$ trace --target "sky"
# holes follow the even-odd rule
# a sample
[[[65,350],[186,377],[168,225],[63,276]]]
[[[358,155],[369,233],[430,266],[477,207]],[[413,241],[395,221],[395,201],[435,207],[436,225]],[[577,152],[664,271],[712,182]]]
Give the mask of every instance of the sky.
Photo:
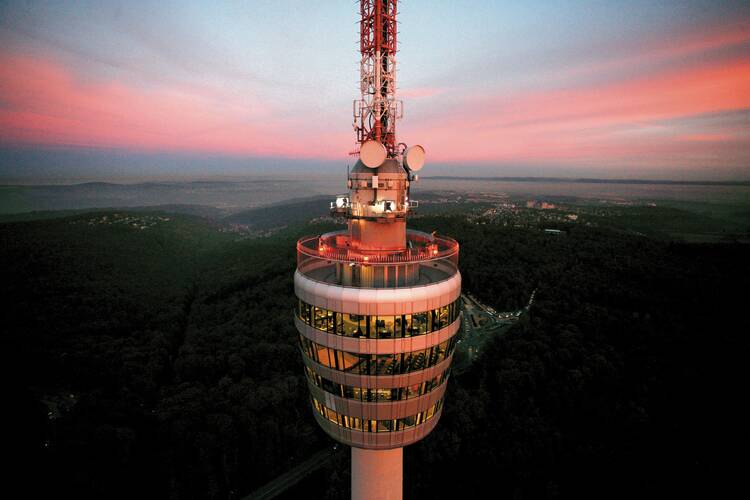
[[[358,6],[352,0],[298,1],[287,0],[251,1],[11,1],[0,1],[0,178],[102,176],[122,177],[187,173],[228,174],[298,168],[301,172],[340,167],[353,160],[352,100],[358,98]],[[750,1],[481,1],[403,0],[399,5],[398,96],[404,101],[405,115],[397,127],[400,142],[424,145],[428,155],[424,174],[750,180]]]

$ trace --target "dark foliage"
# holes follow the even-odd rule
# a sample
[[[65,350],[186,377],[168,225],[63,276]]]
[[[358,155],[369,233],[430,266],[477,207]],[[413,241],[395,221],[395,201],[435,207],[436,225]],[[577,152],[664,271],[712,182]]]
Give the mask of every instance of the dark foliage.
[[[91,498],[220,498],[235,497],[256,488],[324,446],[323,436],[311,417],[291,313],[294,302],[291,278],[295,267],[294,232],[270,242],[236,243],[201,219],[173,215],[169,222],[142,230],[126,226],[101,224],[101,213],[68,219],[0,225],[3,303],[9,304],[3,341],[4,364],[12,376],[16,400],[20,402],[18,445],[25,471],[38,480],[24,483],[24,491]]]
[[[1,291],[6,308],[2,350],[13,426],[24,492],[84,498],[236,498],[262,485],[329,443],[310,415],[292,316],[295,229],[268,239],[237,243],[202,219],[181,215],[143,231],[124,226],[89,223],[92,214],[61,219],[0,225]],[[521,308],[537,288],[536,303],[514,328],[493,340],[468,371],[451,379],[444,416],[431,436],[405,451],[405,493],[408,498],[446,498],[491,491],[498,497],[527,498],[634,497],[702,493],[717,497],[715,474],[728,474],[729,452],[739,445],[747,415],[739,410],[750,325],[744,311],[749,273],[746,246],[679,244],[576,226],[563,236],[488,225],[469,225],[464,218],[443,216],[414,221],[422,230],[436,230],[459,238],[464,288],[500,310]],[[336,498],[348,497],[348,464],[339,458],[335,470],[303,485],[308,497]]]
[[[750,276],[746,245],[691,245],[663,242],[604,231],[575,228],[565,237],[479,226],[467,227],[458,219],[440,227],[462,239],[465,287],[499,308],[517,307],[529,288],[538,287],[537,302],[516,327],[493,341],[468,373],[451,379],[445,414],[431,437],[407,450],[405,461],[407,497],[457,497],[466,491],[466,482],[479,489],[489,489],[500,498],[574,498],[585,497],[714,496],[733,483],[731,452],[738,451],[748,416],[736,398],[743,393],[744,363],[748,353],[750,321],[743,312],[747,300],[746,285]]]

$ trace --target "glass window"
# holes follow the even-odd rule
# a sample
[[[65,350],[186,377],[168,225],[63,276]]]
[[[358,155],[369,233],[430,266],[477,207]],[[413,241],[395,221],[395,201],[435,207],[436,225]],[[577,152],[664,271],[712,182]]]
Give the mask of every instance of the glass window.
[[[417,334],[418,330],[419,329],[415,330],[412,321],[412,315],[402,315],[403,329],[403,333],[404,337],[409,337]]]
[[[435,329],[439,329],[443,328],[448,325],[449,321],[449,317],[448,306],[440,307],[436,312],[436,324]]]
[[[395,316],[394,321],[394,335],[396,338],[400,338],[404,336],[404,321],[403,316]]]
[[[356,387],[352,387],[351,390],[352,390],[352,394],[351,398],[357,400],[361,401],[365,400],[366,402],[366,391],[362,388]]]
[[[366,328],[366,332],[367,338],[376,338],[376,316],[365,316]]]
[[[403,430],[410,427],[421,424],[433,417],[440,410],[443,401],[441,400],[427,410],[401,419],[373,420],[368,419],[364,420],[357,417],[343,415],[328,408],[319,402],[314,398],[312,398],[313,406],[317,412],[325,418],[335,423],[340,426],[366,432],[387,432]]]
[[[391,390],[389,389],[376,389],[374,390],[375,396],[375,400],[378,401],[390,401],[391,399]]]
[[[390,362],[394,360],[394,355],[390,354],[383,355],[377,355],[376,360],[376,375],[381,375],[386,374],[386,368],[390,363]]]
[[[313,327],[322,330],[326,331],[326,317],[325,310],[318,307],[314,307],[313,312]]]
[[[377,319],[378,330],[377,328],[378,338],[389,338],[394,337],[395,333],[395,316],[378,316]]]
[[[343,371],[350,371],[358,365],[360,361],[359,356],[355,353],[351,353],[344,351],[336,351],[337,353],[339,364],[339,369]]]
[[[415,385],[408,386],[407,389],[407,398],[410,399],[419,396],[419,392],[420,384],[413,384]]]
[[[408,315],[394,316],[382,316],[378,317],[353,315],[331,311],[310,305],[298,299],[296,313],[301,321],[317,329],[330,333],[354,337],[363,336],[370,338],[398,338],[424,334],[446,327],[457,319],[460,312],[460,306],[458,301],[434,310]]]
[[[435,411],[435,405],[432,405],[427,411],[426,419],[429,419],[434,415]]]
[[[371,355],[354,353],[327,348],[311,341],[300,335],[299,338],[302,351],[311,359],[325,366],[344,371],[367,375],[388,375],[403,374],[431,367],[445,360],[454,350],[456,343],[455,337],[429,349],[405,353]]]
[[[359,315],[352,315],[344,313],[343,315],[343,335],[355,337],[364,336],[366,333],[364,319],[364,317]]]
[[[419,335],[424,334],[428,332],[428,316],[429,316],[427,312],[412,314],[413,327],[411,330],[413,335]]]

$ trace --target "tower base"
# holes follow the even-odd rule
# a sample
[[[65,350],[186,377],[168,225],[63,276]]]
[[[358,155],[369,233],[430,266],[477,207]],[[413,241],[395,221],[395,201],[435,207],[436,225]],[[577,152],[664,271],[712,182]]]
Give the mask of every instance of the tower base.
[[[398,448],[386,450],[371,450],[351,447],[351,500],[401,500],[403,492],[403,448]]]

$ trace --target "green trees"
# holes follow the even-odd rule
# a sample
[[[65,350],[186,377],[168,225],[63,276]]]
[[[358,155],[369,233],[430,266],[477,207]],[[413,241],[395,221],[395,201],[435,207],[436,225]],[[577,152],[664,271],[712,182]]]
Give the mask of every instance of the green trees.
[[[92,214],[48,221],[0,224],[0,296],[5,306],[2,359],[13,387],[9,399],[30,477],[24,491],[92,497],[235,498],[256,488],[331,443],[317,427],[311,414],[292,318],[294,245],[298,233],[326,230],[320,227],[283,230],[272,238],[237,242],[204,219],[180,215],[142,231],[119,225],[89,225]],[[533,289],[538,289],[533,307],[509,331],[494,339],[466,373],[451,375],[443,418],[431,436],[406,450],[406,496],[443,498],[485,489],[516,498],[600,496],[630,498],[660,491],[674,495],[699,492],[712,471],[721,470],[722,444],[735,442],[748,416],[739,408],[748,346],[745,286],[750,276],[745,245],[684,245],[575,225],[561,238],[533,230],[469,224],[460,216],[434,216],[414,220],[419,229],[455,235],[460,243],[464,288],[501,312],[525,307]],[[348,498],[348,464],[337,458],[339,470],[304,489],[309,497]]]
[[[513,308],[515,298],[487,278],[471,253],[502,246],[515,248],[501,263],[511,282],[530,281],[539,288],[534,305],[508,333],[493,340],[468,372],[451,378],[444,416],[431,437],[407,450],[406,464],[412,463],[409,495],[448,498],[464,492],[465,483],[435,481],[446,476],[469,477],[475,486],[489,488],[499,497],[530,498],[628,497],[656,494],[682,495],[706,493],[729,483],[711,477],[725,467],[725,452],[719,451],[741,435],[747,412],[740,409],[743,352],[748,353],[748,318],[742,312],[745,283],[750,275],[750,267],[742,255],[747,249],[740,245],[693,245],[661,242],[608,231],[576,228],[563,238],[549,238],[544,235],[457,225],[449,229],[461,241],[464,282],[480,289],[465,287],[500,310]],[[720,434],[724,442],[708,437]]]

